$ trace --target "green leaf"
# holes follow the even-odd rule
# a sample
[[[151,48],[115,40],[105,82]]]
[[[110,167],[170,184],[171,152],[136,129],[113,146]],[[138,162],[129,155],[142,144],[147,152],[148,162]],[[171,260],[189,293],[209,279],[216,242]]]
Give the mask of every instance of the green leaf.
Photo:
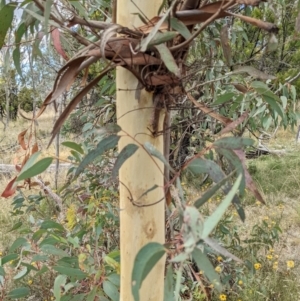
[[[9,250],[10,254],[11,253],[15,250],[19,248],[19,247],[30,246],[30,245],[26,239],[22,237],[18,238],[13,242],[13,243]]]
[[[104,281],[103,284],[103,290],[108,297],[113,301],[119,301],[120,297],[118,290],[114,284],[109,281]]]
[[[31,271],[26,268],[28,267],[25,267],[25,268],[21,270],[18,274],[13,277],[14,280],[19,280],[25,277],[25,276]]]
[[[53,158],[49,157],[45,158],[44,158],[37,162],[32,166],[23,172],[19,175],[16,181],[19,181],[33,177],[42,173],[43,172],[51,165]]]
[[[9,232],[13,231],[21,227],[23,223],[20,221],[21,222],[17,222],[17,223],[13,225],[13,227],[9,230],[7,231]]]
[[[163,245],[155,242],[150,242],[141,248],[137,254],[135,258],[134,265],[132,273],[132,292],[135,301],[139,301],[139,290],[141,286],[143,281],[155,265],[162,257],[165,253],[165,249]]]
[[[53,3],[53,0],[46,0],[45,2],[44,19],[45,17],[44,22],[44,28],[45,32],[46,32],[50,31],[48,29],[48,23],[50,16],[51,11],[51,7]]]
[[[272,109],[273,110],[277,112],[283,119],[284,117],[284,115],[282,107],[277,103],[275,99],[267,95],[264,95],[262,96],[265,101],[269,104]]]
[[[66,283],[67,277],[68,276],[62,275],[58,275],[55,279],[54,283],[54,287],[53,292],[54,296],[56,299],[56,301],[60,301],[61,297],[61,287],[64,287]]]
[[[84,154],[84,150],[82,149],[81,145],[71,141],[66,141],[62,143],[62,145],[72,149],[76,151],[81,154]]]
[[[198,174],[208,174],[215,184],[219,182],[226,177],[225,173],[222,170],[219,165],[217,165],[214,161],[197,158],[197,159],[193,160],[188,166],[188,170],[190,170],[193,174],[197,175]],[[233,203],[242,221],[246,220],[245,219],[245,213],[241,205],[241,203],[238,197],[234,195]],[[226,184],[222,189],[227,194],[230,190],[230,185]]]
[[[38,255],[34,255],[32,258],[31,262],[39,262],[46,261],[50,258],[49,257],[45,255],[41,255],[37,254]]]
[[[173,172],[174,172],[174,169],[172,169],[169,163],[165,158],[163,154],[156,149],[150,142],[145,142],[144,145],[145,148],[148,153],[153,156],[157,158],[162,162]]]
[[[164,301],[174,301],[174,286],[172,265],[170,264],[167,269],[166,277],[164,285]]]
[[[162,44],[167,42],[173,39],[177,36],[177,32],[171,31],[168,31],[164,32],[157,32],[153,38],[148,45],[148,47],[149,47]]]
[[[236,94],[237,93],[230,92],[228,93],[226,93],[218,96],[216,100],[213,102],[213,106],[214,105],[222,104],[231,100],[232,100],[232,99]]]
[[[5,256],[2,258],[1,259],[1,264],[2,266],[7,263],[13,260],[14,260],[18,259],[19,255],[20,254],[13,253],[11,254],[9,254]]]
[[[93,162],[96,158],[100,156],[106,151],[116,146],[120,138],[121,137],[116,135],[112,135],[110,136],[105,138],[99,142],[94,150],[90,151],[80,164],[75,173],[75,177],[77,177],[84,170],[87,165]]]
[[[55,247],[55,246],[47,244],[45,244],[41,247],[41,251],[45,253],[57,256],[65,257],[69,256],[67,255],[69,254],[64,251]]]
[[[2,48],[5,41],[5,38],[8,30],[12,24],[14,13],[15,7],[16,9],[16,4],[12,3],[10,3],[1,8],[0,13],[0,18],[1,22],[0,29],[0,49]]]
[[[63,226],[62,225],[51,220],[47,220],[45,221],[41,224],[40,229],[56,229],[63,232],[65,230]]]
[[[242,178],[242,175],[239,175],[237,179],[232,188],[221,203],[216,209],[204,222],[202,236],[201,238],[203,239],[207,238],[212,231],[216,226],[221,219],[227,209],[230,205],[236,193],[239,188]]]
[[[197,265],[199,269],[200,270],[204,272],[204,274],[210,281],[219,292],[222,292],[223,288],[221,284],[220,278],[209,260],[205,254],[200,250],[196,248],[192,253],[192,256]]]
[[[49,270],[47,266],[45,265],[43,265],[41,269],[35,274],[35,277],[39,277],[38,276],[43,274],[47,272]]]
[[[13,57],[14,64],[19,75],[22,76],[22,72],[20,62],[20,48],[18,47],[17,46],[14,50],[12,55]]]
[[[151,31],[146,38],[142,39],[141,44],[136,47],[136,51],[139,51],[144,52],[147,50],[148,46],[148,45],[159,30],[161,26],[168,16],[172,10],[174,5],[175,5],[175,3],[174,1],[166,12],[160,19]]]
[[[251,84],[251,85],[258,93],[263,94],[267,93],[267,92],[271,90],[269,88],[265,83],[258,81],[253,81]]]
[[[22,287],[20,288],[14,289],[8,293],[7,297],[13,299],[17,299],[25,297],[29,295],[30,293],[30,289],[26,287]]]
[[[201,207],[204,204],[212,197],[216,194],[216,193],[229,179],[233,174],[232,172],[231,174],[226,177],[225,177],[219,182],[210,189],[204,193],[201,197],[196,200],[193,205],[197,208]]]
[[[40,229],[36,231],[32,236],[33,241],[37,242],[42,236],[43,234],[47,232],[45,229]]]
[[[183,22],[182,22],[176,18],[171,18],[170,20],[171,28],[175,29],[178,32],[187,40],[191,37],[191,33],[190,32]]]
[[[107,279],[115,285],[115,286],[120,287],[120,275],[119,275],[115,273],[113,274],[109,274],[111,275],[107,276]]]
[[[0,267],[0,276],[5,277],[6,274],[4,269],[1,265]]]
[[[176,62],[171,52],[165,44],[158,44],[160,45],[156,45],[155,47],[158,51],[160,55],[161,59],[164,63],[168,70],[174,74],[178,77],[180,77],[181,73],[180,68],[178,67]]]
[[[233,149],[240,149],[246,146],[252,146],[254,142],[253,140],[249,138],[235,137],[223,137],[225,138],[221,138],[214,142],[213,145],[218,148]]]
[[[127,144],[122,150],[118,156],[113,168],[112,172],[112,176],[113,178],[117,177],[118,173],[119,170],[123,163],[137,151],[138,147],[137,145],[133,144]]]
[[[72,268],[64,266],[54,266],[53,269],[63,275],[65,275],[71,277],[75,277],[80,280],[86,278],[87,276],[88,275],[79,269],[73,268]]]

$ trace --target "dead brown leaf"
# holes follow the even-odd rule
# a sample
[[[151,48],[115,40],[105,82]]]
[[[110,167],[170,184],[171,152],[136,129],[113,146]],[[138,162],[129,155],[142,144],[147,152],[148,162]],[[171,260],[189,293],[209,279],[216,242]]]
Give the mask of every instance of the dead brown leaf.
[[[219,135],[223,135],[224,134],[232,131],[248,117],[249,113],[247,111],[243,113],[238,119],[233,121],[229,124],[223,129],[221,131],[219,134]]]
[[[27,129],[23,131],[18,135],[18,141],[20,145],[23,149],[23,150],[27,150],[27,147],[25,141],[25,136],[27,132],[28,129]]]
[[[104,76],[110,71],[116,67],[112,66],[103,70],[101,74],[94,79],[85,87],[73,98],[59,117],[56,122],[54,126],[52,131],[52,135],[49,143],[48,146],[51,144],[54,138],[59,131],[62,125],[67,118],[77,105],[82,99],[90,90],[92,88],[96,85],[97,85],[100,80]]]
[[[187,93],[188,98],[193,102],[196,107],[197,107],[206,114],[207,114],[217,120],[221,122],[222,124],[227,125],[233,122],[230,118],[223,116],[211,110],[213,109],[209,108],[203,104],[198,102],[194,99],[190,93]]]
[[[234,153],[238,156],[241,161],[244,170],[246,186],[253,194],[256,198],[258,200],[262,203],[265,204],[265,202],[261,194],[257,188],[252,178],[247,169],[246,164],[246,157],[244,151],[240,150],[233,150]]]

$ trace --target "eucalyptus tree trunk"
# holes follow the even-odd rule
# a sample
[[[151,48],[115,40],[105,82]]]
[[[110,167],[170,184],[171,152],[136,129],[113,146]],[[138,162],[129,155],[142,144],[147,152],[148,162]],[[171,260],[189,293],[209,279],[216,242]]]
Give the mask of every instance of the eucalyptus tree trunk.
[[[125,162],[119,172],[120,184],[120,218],[121,284],[121,301],[133,301],[132,290],[131,275],[136,254],[144,245],[150,242],[164,243],[165,236],[164,207],[163,173],[164,167],[162,163],[149,155],[143,148],[139,147],[136,153]],[[120,139],[119,150],[121,150],[130,143],[136,143],[140,146],[149,141],[163,154],[163,135],[154,137],[149,129],[153,118],[153,94],[139,88],[137,80],[134,75],[120,66],[117,70],[117,107],[118,123],[122,128],[124,136]],[[161,0],[146,1],[142,0],[119,0],[117,8],[117,23],[127,27],[133,28],[142,25],[137,13],[143,12],[149,19],[157,15]],[[162,259],[153,269],[144,281],[140,291],[140,301],[163,301],[164,273],[164,260]],[[160,187],[139,198],[140,196],[156,184]],[[162,130],[163,116],[159,117],[159,130]],[[156,204],[151,206],[144,206],[160,201]],[[140,203],[137,207],[135,202]]]

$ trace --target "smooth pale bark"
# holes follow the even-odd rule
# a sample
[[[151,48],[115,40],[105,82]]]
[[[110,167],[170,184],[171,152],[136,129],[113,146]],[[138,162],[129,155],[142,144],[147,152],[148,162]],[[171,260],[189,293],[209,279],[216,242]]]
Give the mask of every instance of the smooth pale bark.
[[[132,301],[131,284],[131,277],[135,256],[142,246],[150,242],[164,243],[165,235],[164,208],[163,173],[164,167],[162,163],[147,154],[143,149],[139,148],[137,152],[125,162],[119,173],[120,181],[120,199],[121,273],[121,301]],[[136,91],[138,84],[137,79],[128,71],[120,67],[117,70],[117,109],[118,123],[129,136],[125,136],[120,139],[119,148],[120,152],[128,143],[135,143],[133,136],[141,145],[147,141],[154,145],[163,154],[163,136],[152,137],[150,130],[153,117],[153,95],[143,90]],[[132,13],[140,13],[139,9],[147,15],[150,19],[157,14],[161,0],[154,0],[150,1],[140,0],[133,1],[137,6],[130,0],[119,0],[117,10],[117,23],[132,28],[142,25],[138,16]],[[144,281],[140,293],[140,301],[163,301],[164,273],[164,260],[162,259],[154,268]],[[162,199],[157,205],[146,207],[138,207],[133,205],[130,198],[135,201],[146,191],[155,185],[160,186],[137,201],[143,204],[150,204]],[[159,130],[162,130],[163,118],[163,112],[160,117]]]

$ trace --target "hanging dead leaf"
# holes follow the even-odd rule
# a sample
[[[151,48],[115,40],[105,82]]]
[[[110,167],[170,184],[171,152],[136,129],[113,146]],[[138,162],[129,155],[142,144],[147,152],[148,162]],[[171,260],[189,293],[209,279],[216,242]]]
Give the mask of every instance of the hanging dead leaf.
[[[27,150],[27,147],[25,141],[25,136],[27,132],[28,129],[27,129],[23,131],[18,135],[18,141],[20,145],[23,149],[23,150]]]
[[[247,169],[246,164],[246,157],[244,151],[240,150],[233,150],[234,153],[238,156],[241,161],[244,170],[246,186],[261,203],[265,204],[265,202],[261,194],[257,188],[252,178]]]
[[[89,72],[89,68],[86,68],[84,74],[84,75],[81,82],[80,86],[83,87],[86,85]],[[71,85],[69,85],[69,88],[68,86],[67,91],[69,90]]]
[[[38,145],[36,141],[32,147],[31,151],[31,155],[37,152],[38,150]]]
[[[267,0],[236,0],[236,3],[247,5],[252,6],[257,6],[262,2],[267,2]]]
[[[221,28],[220,35],[221,44],[225,60],[226,60],[227,64],[229,67],[232,66],[233,63],[232,58],[232,54],[229,37],[229,32],[228,25],[226,24]]]
[[[110,71],[116,67],[112,66],[103,70],[102,73],[93,80],[84,88],[73,98],[59,117],[56,122],[54,126],[52,131],[52,135],[49,143],[48,146],[51,144],[54,138],[59,131],[62,125],[67,118],[77,105],[82,99],[89,91],[91,88],[98,84],[102,77],[104,76]]]
[[[295,30],[296,32],[300,32],[300,12],[299,10],[295,23]]]
[[[223,129],[221,131],[219,134],[219,135],[223,135],[224,134],[232,131],[248,117],[249,113],[247,111],[245,112],[237,119],[233,121],[229,124]]]
[[[63,49],[61,45],[60,37],[60,33],[59,29],[54,27],[55,26],[51,26],[51,36],[53,40],[53,45],[57,52],[58,52],[67,62],[69,58]]]
[[[244,94],[248,92],[249,90],[247,87],[241,84],[237,83],[232,83],[232,84],[236,89]]]
[[[81,56],[71,60],[59,70],[54,84],[53,89],[52,97],[50,101],[56,100],[62,93],[66,91],[67,86],[72,82],[73,82],[75,78],[81,70],[80,71],[80,66],[83,61],[88,57],[84,56]]]
[[[228,12],[229,14],[230,15],[238,18],[244,21],[245,22],[262,29],[268,31],[266,32],[274,33],[278,33],[279,29],[275,24],[261,20],[254,18],[238,14],[233,14],[235,13]]]
[[[194,99],[190,93],[187,93],[188,98],[193,102],[196,107],[197,107],[206,114],[207,114],[217,120],[221,122],[222,124],[227,125],[233,122],[232,121],[230,118],[221,115],[215,112],[210,108],[209,108],[203,104],[198,102]]]
[[[276,77],[263,72],[251,66],[238,66],[231,72],[227,74],[234,74],[247,73],[254,78],[262,80],[271,80],[276,79]]]
[[[15,192],[17,188],[16,182],[15,182],[17,178],[17,176],[11,180],[8,184],[3,192],[2,191],[1,197],[7,198],[13,195]]]

